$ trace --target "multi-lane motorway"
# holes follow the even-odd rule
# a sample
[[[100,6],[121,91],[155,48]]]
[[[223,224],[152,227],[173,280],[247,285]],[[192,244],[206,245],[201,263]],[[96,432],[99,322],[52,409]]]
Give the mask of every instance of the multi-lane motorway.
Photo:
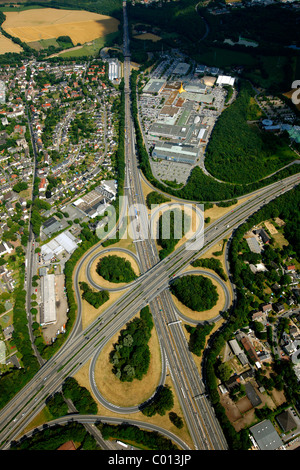
[[[220,438],[222,434],[206,399],[204,387],[194,364],[190,357],[180,324],[167,325],[177,318],[167,296],[167,287],[170,279],[184,270],[192,260],[202,254],[245,220],[262,206],[299,183],[299,176],[295,175],[262,190],[260,194],[248,200],[207,228],[204,245],[200,251],[186,250],[184,245],[140,276],[138,283],[127,291],[84,331],[79,332],[79,328],[61,350],[43,366],[35,376],[0,412],[0,441],[6,445],[17,436],[44,406],[45,399],[51,394],[59,389],[65,377],[75,373],[86,362],[96,354],[99,354],[99,349],[131,319],[145,305],[150,303],[152,312],[157,312],[156,315],[160,322],[159,336],[164,349],[177,392],[193,437],[196,448],[226,448],[226,443]],[[81,267],[91,254],[92,250],[83,257]],[[218,428],[213,428],[210,421]],[[74,284],[76,291],[79,285]],[[80,302],[78,314],[80,315]],[[165,313],[160,312],[164,308]]]
[[[48,396],[60,389],[62,383],[67,376],[75,374],[92,357],[90,373],[93,388],[93,367],[104,345],[144,306],[149,303],[160,343],[163,366],[161,380],[163,384],[167,368],[171,376],[195,449],[218,450],[227,449],[227,444],[220,426],[205,392],[205,388],[195,363],[191,355],[180,323],[174,323],[178,318],[168,287],[173,278],[181,274],[191,262],[229,234],[262,206],[299,183],[299,174],[266,187],[206,228],[200,247],[198,237],[186,244],[182,245],[162,261],[159,260],[154,240],[145,232],[143,237],[136,245],[141,273],[137,281],[131,284],[116,302],[108,307],[103,314],[83,331],[81,327],[81,302],[78,281],[80,271],[88,260],[98,252],[100,243],[88,252],[81,260],[77,267],[74,278],[74,287],[78,303],[78,317],[71,335],[59,352],[45,363],[31,381],[0,411],[0,440],[3,449],[8,447],[11,440],[15,439],[42,409]],[[126,5],[124,5],[124,57],[126,152],[126,194],[130,205],[144,204],[144,200],[136,157],[133,124],[130,109],[129,79],[130,67],[129,42],[127,38],[127,28]],[[130,409],[118,409],[104,400],[95,387],[95,393],[106,407],[111,407],[111,411],[122,414],[137,411]]]

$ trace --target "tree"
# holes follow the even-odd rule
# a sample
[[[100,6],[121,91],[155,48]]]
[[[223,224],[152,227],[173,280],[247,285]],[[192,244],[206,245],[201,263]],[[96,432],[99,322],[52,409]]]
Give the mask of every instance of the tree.
[[[232,373],[232,371],[230,367],[229,367],[227,363],[221,363],[218,367],[217,369],[217,373],[219,377],[222,382],[226,382],[230,377]]]
[[[173,408],[174,404],[174,400],[172,390],[167,386],[162,386],[159,390],[153,401],[148,405],[141,410],[143,414],[149,417],[153,416],[157,413],[162,416],[169,410]]]
[[[81,297],[85,300],[95,308],[98,308],[106,302],[109,298],[109,292],[105,290],[101,290],[97,292],[93,291],[89,286],[88,284],[84,282],[80,282],[80,287],[83,292]]]
[[[181,429],[183,426],[184,425],[183,420],[182,418],[178,416],[175,412],[170,412],[169,414],[169,418],[172,423],[179,429]]]

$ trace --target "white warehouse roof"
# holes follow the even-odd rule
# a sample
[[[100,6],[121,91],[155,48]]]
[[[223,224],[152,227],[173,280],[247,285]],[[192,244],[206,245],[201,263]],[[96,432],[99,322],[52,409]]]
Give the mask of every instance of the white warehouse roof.
[[[56,237],[41,247],[41,251],[44,257],[44,261],[48,261],[56,255],[58,255],[65,250],[69,255],[77,248],[77,244],[75,241],[75,237],[67,230]]]
[[[229,85],[234,86],[235,78],[228,76],[223,75],[219,75],[216,83],[218,84],[216,85]]]
[[[42,325],[56,322],[56,306],[55,283],[55,274],[48,274],[41,277],[42,297],[41,321]]]

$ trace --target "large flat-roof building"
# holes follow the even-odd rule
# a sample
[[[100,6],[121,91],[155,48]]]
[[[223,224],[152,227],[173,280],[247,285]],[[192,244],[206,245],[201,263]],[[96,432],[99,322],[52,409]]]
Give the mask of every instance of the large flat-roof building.
[[[189,69],[190,65],[187,63],[181,62],[177,64],[173,72],[173,74],[182,75],[186,75]]]
[[[283,445],[283,441],[282,441],[273,425],[270,420],[265,420],[251,427],[250,431],[256,443],[260,450],[274,450],[278,449]]]
[[[45,244],[41,246],[41,252],[44,258],[45,262],[49,261],[53,258],[59,255],[64,252],[69,255],[73,253],[77,247],[76,238],[67,230],[60,234],[52,240]]]
[[[86,215],[91,218],[93,218],[100,214],[104,212],[104,211],[107,206],[105,196],[99,192],[95,189],[86,194],[77,200],[72,204]]]
[[[42,300],[40,314],[40,324],[45,325],[52,324],[56,322],[56,305],[55,282],[55,274],[48,274],[41,277],[41,292]]]
[[[227,85],[234,86],[235,80],[235,78],[228,76],[223,75],[219,75],[217,79],[217,80],[216,84],[220,86],[225,85]]]
[[[191,164],[194,165],[199,155],[199,149],[194,146],[186,144],[178,144],[163,142],[156,145],[153,150],[152,155],[155,158],[178,162]]]
[[[150,79],[147,83],[143,89],[143,93],[152,93],[150,94],[156,93],[160,93],[164,87],[166,83],[166,80],[162,79]]]
[[[151,138],[157,138],[161,137],[166,138],[171,138],[175,140],[184,140],[186,139],[188,134],[189,128],[185,126],[168,124],[156,122],[152,124],[152,125],[149,129],[148,134],[149,132],[149,138],[147,139],[151,140]]]
[[[200,103],[211,104],[213,103],[213,95],[210,93],[205,93],[190,91],[183,91],[181,94],[182,98],[186,100],[192,101]]]
[[[42,231],[46,237],[50,237],[55,233],[61,230],[62,230],[63,226],[60,220],[53,216],[44,222],[42,227]]]

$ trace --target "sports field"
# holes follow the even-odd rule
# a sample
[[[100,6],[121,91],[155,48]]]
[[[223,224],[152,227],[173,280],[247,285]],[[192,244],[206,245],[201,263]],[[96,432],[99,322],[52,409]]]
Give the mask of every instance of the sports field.
[[[118,30],[119,21],[115,18],[86,11],[72,10],[66,10],[47,8],[34,9],[17,12],[5,12],[6,19],[2,26],[4,30],[12,36],[17,37],[26,43],[48,39],[57,38],[60,36],[69,36],[74,45],[86,43],[100,37],[103,37]]]

